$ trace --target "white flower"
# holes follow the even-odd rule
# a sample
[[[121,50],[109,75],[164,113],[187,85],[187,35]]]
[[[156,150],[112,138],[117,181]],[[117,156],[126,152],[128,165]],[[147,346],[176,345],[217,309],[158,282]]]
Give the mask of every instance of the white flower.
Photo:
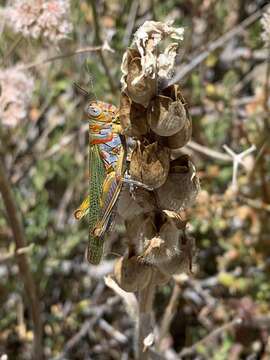
[[[8,7],[4,10],[4,16],[7,24],[12,28],[14,32],[19,33],[26,37],[30,37],[35,38],[42,37],[54,43],[55,43],[62,39],[67,37],[72,30],[72,25],[69,18],[70,12],[70,5],[69,0],[14,0],[12,5]]]
[[[261,19],[261,23],[263,30],[261,35],[262,39],[265,43],[265,45],[270,45],[270,8],[269,6],[263,15]]]
[[[25,118],[27,114],[27,109],[29,105],[32,95],[34,87],[34,81],[32,77],[27,73],[21,70],[14,68],[8,68],[10,69],[0,70],[0,85],[1,89],[0,98],[0,120],[2,124],[9,127],[13,127],[17,126],[19,122]]]

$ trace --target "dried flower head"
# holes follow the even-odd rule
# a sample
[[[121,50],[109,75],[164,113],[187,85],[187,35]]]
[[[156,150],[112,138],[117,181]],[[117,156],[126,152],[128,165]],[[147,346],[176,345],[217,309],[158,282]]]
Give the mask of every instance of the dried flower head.
[[[155,79],[156,75],[168,78],[171,74],[179,44],[183,40],[184,28],[176,28],[172,26],[172,22],[165,23],[152,21],[146,21],[137,31],[134,36],[134,39],[132,45],[137,48],[141,56],[142,76],[148,76]],[[157,57],[157,49],[160,42],[165,39],[169,39],[175,41],[169,44],[161,54]]]
[[[165,86],[172,75],[176,55],[183,38],[183,28],[172,27],[172,23],[164,23],[152,21],[146,21],[135,34],[131,47],[126,50],[122,60],[122,88],[120,106],[120,119],[125,135],[135,138],[136,143],[129,157],[129,173],[132,179],[147,185],[148,189],[138,187],[133,190],[129,200],[121,203],[122,207],[121,215],[125,222],[128,245],[127,256],[117,261],[115,269],[115,276],[120,286],[127,291],[139,291],[164,284],[175,274],[190,272],[195,250],[195,241],[185,233],[186,221],[181,218],[179,212],[191,206],[195,200],[200,188],[199,180],[196,174],[194,165],[187,155],[182,154],[176,158],[172,157],[173,149],[182,147],[191,139],[192,123],[186,102],[182,95],[178,85]]]
[[[37,38],[42,37],[54,43],[55,43],[64,38],[72,31],[72,25],[69,18],[70,8],[70,4],[68,0],[14,0],[11,5],[4,10],[4,15],[6,22],[14,32],[19,33],[26,37]]]
[[[27,108],[29,104],[31,99],[34,86],[34,81],[32,77],[27,73],[21,70],[14,68],[4,70],[0,70],[0,117],[3,125],[10,127],[15,127],[19,122],[21,120],[25,118],[27,114]]]
[[[166,181],[157,191],[157,195],[160,208],[173,211],[178,212],[188,207],[192,206],[195,201],[200,189],[200,185],[199,180],[196,174],[195,168],[193,164],[187,155],[182,155],[181,157],[171,162],[169,175]]]
[[[121,79],[122,89],[133,101],[142,105],[147,108],[150,100],[156,93],[158,80],[169,79],[172,75],[175,59],[180,43],[183,39],[184,28],[174,28],[171,22],[166,23],[151,21],[147,21],[136,31],[131,47],[125,53],[122,60],[121,68],[123,75]],[[160,53],[159,48],[163,40],[166,40],[166,46],[163,52]]]
[[[156,91],[156,79],[149,77],[147,78],[144,72],[142,67],[140,55],[138,51],[133,49],[128,49],[123,57],[122,66],[122,70],[125,74],[124,83],[124,87],[126,87],[126,92],[134,102],[140,104],[146,108],[150,100],[154,95]]]
[[[125,94],[121,94],[120,103],[120,110],[119,115],[121,123],[122,128],[127,136],[131,136],[138,137],[147,133],[148,129],[147,123],[145,122],[146,110],[142,105],[132,102],[130,98]]]
[[[192,267],[194,259],[196,255],[196,250],[195,239],[191,237],[187,237],[186,235],[182,237],[180,247],[180,251],[171,257],[167,257],[166,261],[160,263],[158,267],[161,272],[167,275],[177,275],[183,273],[183,272],[188,273],[192,273]]]
[[[161,94],[156,96],[151,102],[148,108],[147,119],[150,127],[157,135],[162,136],[171,136],[177,134],[176,138],[177,147],[182,147],[185,143],[184,139],[187,139],[186,142],[189,140],[189,134],[191,137],[191,123],[184,99],[181,94],[180,89],[178,85],[173,85],[175,86],[170,86],[163,90]],[[168,141],[169,145],[170,148],[170,141]]]
[[[263,15],[261,19],[261,23],[263,30],[261,35],[262,39],[265,43],[265,45],[270,45],[270,8],[269,6]]]
[[[130,258],[124,257],[119,258],[115,263],[114,272],[115,278],[117,282],[121,288],[128,292],[135,292],[144,289],[148,284],[151,278],[152,268],[144,264],[140,263],[136,256]]]
[[[154,188],[159,188],[165,182],[168,175],[170,163],[170,152],[168,148],[162,147],[156,142],[145,146],[139,142],[137,142],[136,146],[131,156],[130,171],[132,178],[143,183],[148,186]]]

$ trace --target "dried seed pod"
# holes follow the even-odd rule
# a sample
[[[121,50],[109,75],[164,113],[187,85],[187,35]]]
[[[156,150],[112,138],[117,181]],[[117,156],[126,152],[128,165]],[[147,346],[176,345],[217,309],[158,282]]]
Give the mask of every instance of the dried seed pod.
[[[158,286],[163,286],[167,284],[171,277],[171,275],[166,274],[163,272],[162,272],[157,268],[153,270],[151,281],[154,284]]]
[[[148,213],[155,210],[157,208],[156,199],[154,193],[147,190],[141,187],[137,187],[133,192],[134,198],[137,204],[142,208],[145,213]]]
[[[169,148],[174,149],[183,147],[186,143],[190,140],[192,132],[192,123],[191,118],[189,114],[187,105],[184,98],[181,93],[179,85],[172,85],[162,90],[162,96],[170,98],[176,103],[179,109],[177,110],[179,123],[181,122],[182,126],[179,130],[167,138],[165,143]],[[174,113],[177,109],[173,109]],[[183,116],[180,115],[183,114]]]
[[[144,289],[148,284],[151,278],[152,272],[152,268],[149,266],[138,261],[137,257],[134,256],[130,258],[122,257],[116,261],[114,268],[114,273],[115,279],[120,287],[124,290],[128,292],[135,292]]]
[[[181,244],[181,252],[175,256],[171,258],[168,258],[167,261],[163,262],[162,263],[158,265],[158,267],[160,271],[168,276],[176,275],[184,272],[187,273],[192,273],[192,261],[195,254],[195,242],[194,238],[190,237],[185,237],[185,244]]]
[[[144,214],[142,214],[131,219],[125,222],[126,227],[126,231],[127,237],[129,241],[129,249],[132,251],[129,254],[130,257],[143,251],[144,243],[145,240],[150,239],[156,234],[156,229],[151,216],[147,216],[146,219]]]
[[[148,104],[155,94],[157,89],[156,82],[156,78],[146,77],[142,72],[142,68],[140,55],[138,51],[134,49],[128,49],[123,59],[122,68],[125,75],[123,80],[124,86],[123,90],[134,102],[139,104],[147,108]]]
[[[123,220],[133,219],[144,212],[144,209],[140,207],[139,203],[133,199],[128,188],[124,186],[120,194],[117,207],[117,212],[121,217]]]
[[[196,174],[194,166],[187,155],[183,155],[175,160],[171,162],[170,172],[166,181],[160,188],[156,190],[157,198],[159,206],[162,209],[170,210],[178,212],[192,205],[193,204],[200,189],[199,179]]]
[[[179,230],[183,230],[183,232],[186,228],[186,225],[188,221],[187,220],[182,218],[182,216],[178,213],[173,211],[167,210],[163,210],[163,213],[173,221],[175,225]]]
[[[145,146],[138,141],[136,146],[131,155],[130,170],[131,177],[136,180],[141,182],[146,185],[152,188],[159,188],[166,180],[168,175],[170,160],[170,152],[168,148],[160,146],[157,142]]]
[[[184,126],[180,131],[173,135],[167,138],[167,146],[171,149],[177,149],[182,147],[187,144],[190,139],[191,139],[192,131],[191,121],[187,120],[189,121],[186,121]]]
[[[138,137],[144,135],[148,132],[148,126],[146,120],[146,109],[142,105],[132,102],[130,98],[126,94],[122,92],[120,99],[120,107],[119,116],[122,128],[123,128],[124,132],[127,136],[131,136]]]
[[[186,112],[185,108],[180,99],[176,99],[175,101],[171,98],[160,95],[151,101],[149,108],[148,106],[147,118],[150,128],[157,134],[161,136],[171,136],[179,132],[186,126],[186,122],[190,122],[188,121]]]
[[[180,232],[173,221],[169,218],[166,218],[165,221],[157,232],[156,236],[150,239],[145,241],[144,251],[139,257],[141,262],[149,264],[158,266],[157,265],[171,258],[180,253],[179,244],[179,238]]]

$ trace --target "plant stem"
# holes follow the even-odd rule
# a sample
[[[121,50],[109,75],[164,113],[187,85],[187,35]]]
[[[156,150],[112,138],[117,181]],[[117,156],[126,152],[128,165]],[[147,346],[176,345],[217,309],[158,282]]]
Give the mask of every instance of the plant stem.
[[[102,42],[100,34],[100,27],[99,23],[98,14],[96,6],[96,1],[94,0],[90,0],[91,5],[93,14],[93,18],[95,34],[95,45],[99,46]],[[100,59],[110,86],[112,93],[116,93],[117,92],[117,88],[115,84],[109,68],[106,61],[102,51],[100,51],[99,54]]]
[[[16,246],[17,261],[24,285],[25,293],[28,300],[29,310],[32,318],[34,330],[33,359],[40,360],[43,358],[42,338],[42,324],[40,303],[38,297],[38,291],[26,257],[25,253],[18,254],[18,250],[26,247],[26,242],[22,223],[20,218],[18,209],[12,192],[11,185],[7,177],[2,158],[0,158],[0,192],[2,196],[7,215],[13,235]]]
[[[99,45],[101,46],[95,46],[80,48],[76,50],[61,54],[46,58],[47,59],[39,60],[35,61],[28,64],[23,64],[17,67],[18,69],[23,70],[28,70],[41,65],[58,60],[60,60],[64,58],[70,57],[81,54],[91,52],[102,52],[104,45]]]
[[[23,36],[21,35],[19,35],[12,44],[10,48],[9,48],[7,52],[4,56],[1,62],[3,64],[1,65],[6,64],[6,63],[8,59],[15,50],[19,44],[20,44],[23,39]]]
[[[151,280],[148,285],[142,290],[138,293],[139,312],[138,325],[137,323],[136,350],[135,355],[137,360],[148,360],[149,356],[147,349],[144,351],[145,346],[144,345],[144,340],[153,330],[153,303],[155,292],[156,286]]]
[[[90,0],[91,6],[92,6],[93,16],[95,31],[95,45],[98,45],[102,43],[100,33],[100,28],[98,18],[98,14],[95,0]],[[99,54],[100,60],[105,72],[109,82],[111,90],[113,94],[117,92],[117,88],[115,84],[110,70],[108,66],[102,51],[100,51]]]
[[[172,294],[170,299],[163,316],[161,323],[159,334],[158,344],[158,348],[160,349],[162,340],[169,332],[169,330],[171,323],[176,311],[180,294],[181,293],[181,289],[180,285],[176,282],[175,282]]]

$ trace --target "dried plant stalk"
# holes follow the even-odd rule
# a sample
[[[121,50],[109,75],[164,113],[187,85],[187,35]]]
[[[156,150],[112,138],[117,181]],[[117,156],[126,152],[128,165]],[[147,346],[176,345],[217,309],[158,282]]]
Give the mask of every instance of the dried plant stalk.
[[[43,327],[41,315],[41,306],[38,295],[38,289],[36,284],[28,262],[27,255],[23,253],[17,255],[17,260],[20,272],[22,278],[26,294],[27,292],[29,311],[32,318],[34,331],[33,352],[33,358],[40,360],[43,358],[43,347],[42,343],[43,333]],[[6,176],[6,171],[1,157],[0,160],[0,193],[1,193],[11,228],[16,246],[16,252],[22,248],[26,248],[26,241],[21,221],[12,191],[11,186]]]
[[[183,29],[174,28],[171,23],[148,21],[137,30],[133,42],[124,55],[122,63],[122,91],[120,101],[120,121],[125,134],[137,142],[130,156],[129,171],[132,178],[148,186],[149,190],[139,187],[134,189],[131,195],[125,192],[119,202],[119,212],[126,224],[126,237],[128,241],[128,249],[125,255],[116,261],[114,275],[119,286],[126,291],[136,293],[139,305],[139,319],[137,325],[136,359],[148,359],[148,347],[154,345],[153,336],[153,301],[156,287],[168,283],[172,276],[183,272],[190,273],[195,247],[194,240],[185,234],[186,222],[181,219],[178,212],[188,207],[195,201],[199,188],[199,181],[193,164],[187,155],[181,155],[176,160],[171,159],[171,149],[180,148],[191,139],[191,122],[186,103],[177,84],[162,89],[157,85],[167,83],[172,73],[176,54],[182,39]],[[166,40],[162,49],[159,45]]]
[[[153,303],[155,292],[156,285],[150,280],[149,286],[142,290],[138,293],[139,313],[138,323],[136,329],[136,340],[135,353],[136,359],[144,360],[148,360],[148,352],[143,350],[145,350],[144,341],[149,334],[153,332],[154,323],[153,312]]]

